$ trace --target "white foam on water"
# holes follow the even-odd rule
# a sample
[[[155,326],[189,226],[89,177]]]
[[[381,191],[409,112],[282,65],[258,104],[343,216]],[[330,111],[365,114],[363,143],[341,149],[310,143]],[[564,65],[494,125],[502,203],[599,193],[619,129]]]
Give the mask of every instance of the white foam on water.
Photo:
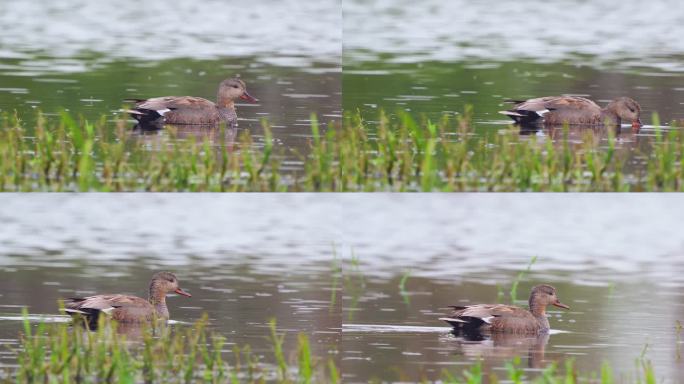
[[[361,333],[447,333],[452,331],[452,327],[413,326],[378,324],[355,324],[342,324],[342,332]],[[569,331],[552,329],[548,331],[550,335],[568,333],[572,333]]]
[[[0,321],[22,321],[27,320],[30,322],[53,323],[66,323],[71,321],[71,317],[67,315],[41,314],[31,314],[27,316],[17,315],[10,315],[0,316]]]
[[[449,332],[453,329],[450,327],[440,327],[418,326],[387,325],[379,324],[342,324],[342,332],[355,332],[364,333],[368,332],[373,333],[442,333]]]

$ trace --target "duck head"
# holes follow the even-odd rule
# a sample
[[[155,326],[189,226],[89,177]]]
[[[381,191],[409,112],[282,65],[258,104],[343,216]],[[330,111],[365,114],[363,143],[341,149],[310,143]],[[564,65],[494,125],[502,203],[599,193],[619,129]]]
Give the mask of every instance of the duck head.
[[[247,92],[246,84],[240,78],[232,78],[224,80],[220,83],[217,97],[219,104],[223,106],[233,102],[238,99],[245,100],[251,102],[255,102],[259,101]]]
[[[562,308],[567,309],[571,308],[568,305],[561,303],[556,294],[556,289],[552,286],[544,284],[533,287],[530,295],[529,302],[530,310],[533,311],[537,310],[543,313],[545,310],[546,306],[551,305]]]
[[[621,97],[612,101],[607,105],[606,109],[614,114],[622,121],[630,121],[633,129],[639,129],[642,125],[640,118],[640,113],[641,109],[639,103],[628,97]]]
[[[173,292],[184,296],[191,297],[191,294],[180,288],[178,279],[173,273],[167,272],[157,272],[152,278],[150,285],[150,298],[158,299],[154,301],[162,301],[160,299],[164,297],[169,293]]]

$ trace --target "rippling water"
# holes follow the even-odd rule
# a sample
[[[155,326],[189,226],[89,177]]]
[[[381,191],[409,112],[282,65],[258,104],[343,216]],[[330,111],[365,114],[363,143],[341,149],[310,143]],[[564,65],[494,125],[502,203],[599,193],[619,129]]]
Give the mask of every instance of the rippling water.
[[[239,76],[247,83],[250,93],[259,99],[259,103],[238,103],[239,126],[251,134],[257,147],[263,145],[262,119],[267,119],[273,129],[275,155],[281,158],[284,172],[298,172],[302,169],[299,154],[308,154],[311,114],[315,114],[324,126],[341,118],[341,5],[335,0],[310,2],[265,0],[256,2],[213,0],[209,1],[145,2],[124,1],[115,3],[63,0],[52,2],[27,2],[10,0],[0,3],[0,25],[4,26],[0,39],[0,113],[18,113],[27,128],[26,140],[30,140],[38,111],[45,113],[49,119],[63,109],[92,121],[105,116],[111,120],[121,115],[124,99],[176,95],[200,96],[214,101],[218,84],[225,78]],[[215,141],[218,135],[206,129],[187,129],[179,137],[196,136],[201,143],[207,137],[218,147],[223,140],[231,148],[241,131]],[[156,135],[140,137],[133,133],[132,145],[169,138],[163,130]]]
[[[674,383],[684,375],[679,357],[682,344],[675,331],[675,321],[684,317],[684,236],[678,226],[684,213],[684,199],[678,195],[529,195],[525,194],[375,195],[57,195],[5,195],[0,198],[0,337],[5,345],[16,345],[20,307],[27,306],[32,315],[55,317],[57,298],[101,292],[126,292],[144,296],[149,275],[161,269],[174,270],[193,298],[173,297],[168,300],[173,320],[190,323],[208,311],[213,329],[225,335],[230,343],[249,344],[267,357],[271,348],[263,337],[269,318],[276,317],[291,342],[298,331],[311,335],[317,356],[335,356],[347,382],[365,382],[370,379],[415,381],[439,377],[442,368],[455,369],[483,357],[486,372],[497,372],[515,355],[522,356],[527,375],[534,376],[538,366],[574,356],[581,370],[595,370],[604,359],[621,375],[633,374],[633,361],[645,347],[658,375]],[[446,305],[497,301],[497,286],[506,289],[534,255],[539,258],[519,286],[518,299],[524,299],[531,285],[542,282],[553,283],[571,311],[550,311],[554,332],[549,338],[468,340],[452,335],[440,320]],[[344,260],[344,278],[335,279],[335,260]],[[12,364],[13,354],[0,355],[0,363]]]
[[[645,159],[653,154],[655,129],[666,130],[673,126],[681,127],[684,120],[684,42],[670,37],[684,33],[684,17],[677,2],[669,0],[653,1],[646,7],[635,1],[612,3],[597,1],[553,1],[525,0],[516,2],[464,1],[351,0],[344,3],[344,41],[343,106],[346,111],[360,111],[371,124],[378,119],[380,108],[392,115],[401,110],[436,121],[444,115],[453,117],[463,112],[467,105],[473,106],[473,132],[479,136],[496,136],[513,122],[498,112],[511,107],[504,101],[565,94],[588,97],[603,106],[619,96],[628,96],[640,102],[644,126],[637,135],[626,127],[619,133],[615,146],[617,155],[624,160],[627,179],[636,179],[647,172]],[[520,130],[520,134],[542,142],[551,141],[561,145],[559,130],[542,129],[538,130]],[[608,146],[607,133],[605,129],[597,135],[597,151],[603,154]],[[570,133],[570,142],[584,143],[587,130],[580,127]],[[660,120],[652,118],[654,112],[658,113]],[[507,134],[518,134],[511,129]]]
[[[418,2],[407,0],[352,0],[343,2],[345,60],[358,61],[374,61],[381,54],[392,54],[391,63],[417,63],[427,61],[462,61],[475,59],[504,60],[531,60],[541,62],[570,62],[581,65],[633,68],[649,67],[669,71],[684,71],[681,58],[684,51],[684,41],[670,37],[684,34],[684,15],[677,11],[681,4],[674,0],[652,1],[646,6],[637,1],[614,2],[561,0],[551,3],[541,0],[525,0],[513,2],[456,0],[452,1],[427,0]]]
[[[337,236],[334,227],[324,224],[337,210],[330,200],[312,200],[306,196],[288,196],[265,198],[255,195],[236,200],[216,195],[8,195],[0,197],[0,219],[3,223],[0,236],[0,344],[11,349],[0,355],[0,365],[15,364],[15,356],[11,351],[16,345],[21,326],[21,308],[25,306],[36,320],[63,321],[58,315],[57,299],[99,293],[126,293],[145,297],[150,276],[161,269],[176,272],[183,288],[192,293],[192,298],[177,296],[167,299],[172,320],[184,323],[195,322],[205,311],[209,316],[211,329],[227,338],[226,354],[230,355],[231,346],[249,344],[263,364],[272,364],[272,347],[266,338],[269,320],[276,317],[279,331],[287,334],[285,350],[294,350],[298,332],[309,334],[314,355],[336,359],[341,325],[340,314],[339,286],[330,279],[336,272],[332,256]],[[315,232],[310,231],[312,221],[321,223]],[[297,210],[301,215],[296,217],[285,213]]]
[[[432,278],[450,278],[461,273],[478,274],[487,272],[494,262],[498,269],[516,271],[534,255],[540,256],[535,270],[563,270],[567,279],[604,281],[648,277],[657,284],[674,285],[684,284],[684,240],[678,224],[684,213],[684,199],[676,195],[576,195],[569,199],[566,195],[486,195],[472,194],[409,196],[379,194],[372,196],[302,194],[293,196],[269,195],[250,195],[231,197],[207,195],[150,195],[83,195],[4,196],[0,214],[0,258],[8,265],[17,257],[72,261],[90,258],[104,262],[139,263],[141,256],[173,265],[224,262],[226,251],[254,254],[249,259],[253,266],[268,271],[295,265],[299,268],[313,262],[330,261],[333,245],[347,258],[352,247],[359,256],[366,274],[387,277],[403,271],[407,265],[417,263],[414,272]],[[314,251],[298,257],[297,247],[302,244]]]
[[[314,60],[337,64],[341,54],[341,10],[338,0],[325,0],[310,2],[291,0],[230,1],[214,0],[203,1],[181,0],[170,3],[156,0],[146,1],[144,5],[137,1],[95,2],[84,0],[63,0],[48,2],[27,2],[19,0],[8,0],[0,4],[0,24],[4,26],[0,40],[0,57],[27,59],[26,71],[48,71],[61,72],[86,71],[98,63],[80,60],[80,56],[85,52],[100,54],[104,61],[126,58],[161,60],[178,58],[213,59],[224,57],[257,57],[264,63],[281,66],[305,66]],[[42,57],[35,57],[38,51]]]

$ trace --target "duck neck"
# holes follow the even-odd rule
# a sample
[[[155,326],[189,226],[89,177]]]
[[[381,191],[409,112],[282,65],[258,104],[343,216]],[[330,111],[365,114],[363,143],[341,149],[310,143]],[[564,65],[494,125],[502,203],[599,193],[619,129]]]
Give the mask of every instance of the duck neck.
[[[166,296],[164,292],[152,282],[150,285],[148,301],[152,304],[155,309],[157,315],[161,318],[168,318],[169,316],[168,309],[166,303]]]
[[[601,123],[604,124],[609,123],[613,125],[621,125],[621,120],[616,110],[616,105],[611,101],[606,107],[601,110]]]
[[[217,102],[218,110],[223,120],[231,124],[235,123],[237,120],[237,113],[236,115],[234,100],[228,97],[223,95],[219,92],[217,95]]]
[[[226,95],[222,94],[219,90],[219,92],[217,95],[217,104],[220,109],[226,109],[233,110],[235,109],[234,100]]]
[[[530,297],[529,304],[530,311],[536,319],[542,329],[549,329],[550,326],[545,312],[546,306],[541,304],[536,303]]]
[[[236,112],[234,108],[223,108],[219,107],[219,113],[221,114],[221,118],[225,121],[229,123],[235,123],[237,120],[237,116]]]

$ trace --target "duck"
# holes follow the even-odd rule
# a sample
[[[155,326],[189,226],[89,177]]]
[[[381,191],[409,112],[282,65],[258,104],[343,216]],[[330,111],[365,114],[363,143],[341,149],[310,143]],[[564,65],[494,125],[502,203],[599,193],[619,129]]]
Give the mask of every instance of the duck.
[[[499,113],[509,116],[518,124],[523,125],[541,124],[546,125],[560,125],[564,124],[575,125],[601,126],[605,125],[620,126],[623,120],[631,123],[633,129],[639,129],[642,125],[640,119],[641,107],[636,101],[628,97],[620,97],[613,100],[602,108],[593,101],[584,97],[572,96],[549,96],[524,100],[506,100],[515,104],[513,108]]]
[[[191,294],[180,288],[178,278],[172,272],[158,272],[153,275],[150,282],[148,299],[122,294],[103,294],[84,297],[73,297],[64,300],[65,312],[73,317],[83,317],[89,326],[94,329],[97,325],[99,316],[103,313],[120,323],[128,324],[149,322],[153,320],[168,320],[169,312],[166,303],[166,295],[172,292],[191,298]]]
[[[562,303],[558,298],[554,287],[547,284],[541,284],[532,287],[529,299],[529,309],[503,304],[480,304],[461,306],[449,306],[454,310],[449,317],[439,318],[449,324],[456,330],[467,332],[495,332],[532,335],[549,332],[550,326],[546,313],[546,307],[550,305],[566,309],[571,309],[568,305]]]
[[[144,99],[124,99],[125,102],[134,103],[134,108],[126,110],[140,125],[159,125],[163,124],[184,125],[215,125],[224,122],[232,127],[237,125],[237,114],[235,108],[235,101],[240,99],[252,102],[259,101],[248,93],[245,82],[238,78],[230,78],[224,80],[219,84],[216,103],[200,97],[184,96],[167,96]]]

